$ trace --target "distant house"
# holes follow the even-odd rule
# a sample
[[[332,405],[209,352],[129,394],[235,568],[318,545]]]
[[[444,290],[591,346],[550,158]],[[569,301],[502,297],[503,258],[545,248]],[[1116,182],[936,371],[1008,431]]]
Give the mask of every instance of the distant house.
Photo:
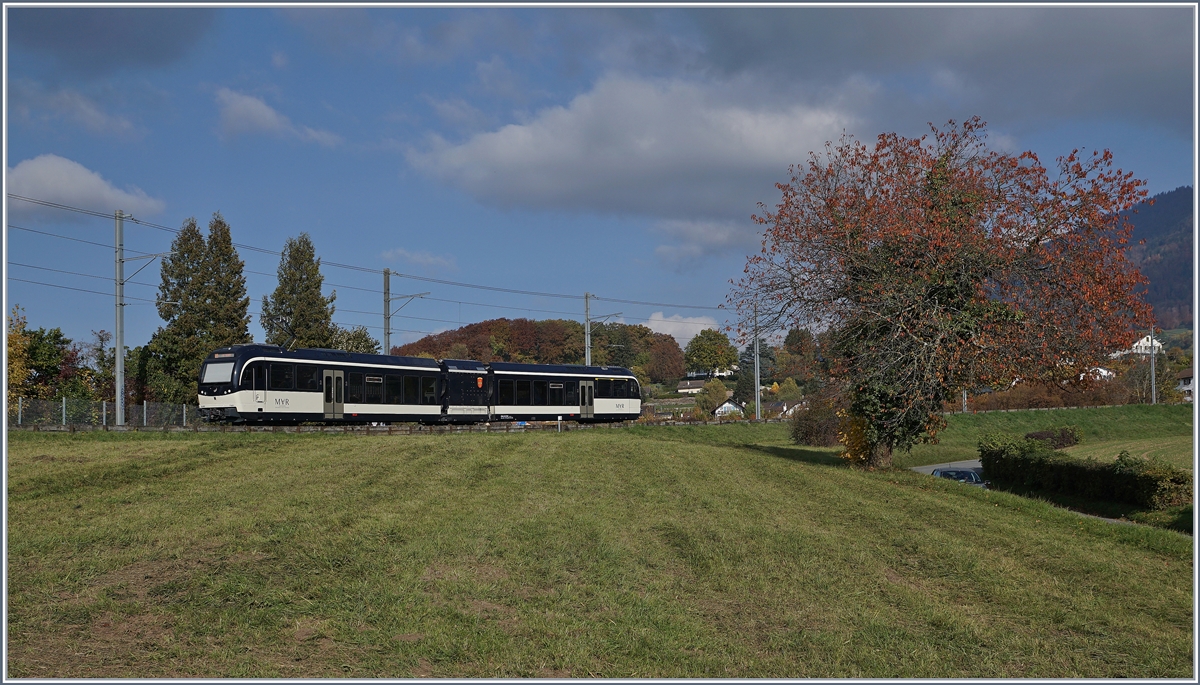
[[[736,401],[728,398],[724,403],[717,407],[712,413],[721,418],[733,415],[744,416],[745,407]]]
[[[705,371],[688,371],[686,374],[687,378],[695,379],[696,378],[722,378],[732,376],[739,368],[736,364],[728,369],[717,369]]]
[[[1132,354],[1145,355],[1149,355],[1152,349],[1155,354],[1161,354],[1163,350],[1162,343],[1148,335],[1135,342],[1131,348],[1127,350],[1116,352],[1110,355],[1111,358],[1116,358]]]
[[[776,416],[782,418],[790,418],[796,410],[803,403],[794,401],[792,402],[774,401],[772,402],[766,402],[762,403],[762,410],[765,417]]]
[[[697,394],[703,390],[705,383],[703,380],[687,380],[683,381],[680,381],[676,391],[681,394]]]
[[[1189,368],[1176,374],[1178,383],[1176,389],[1183,393],[1185,402],[1193,402],[1193,369]]]

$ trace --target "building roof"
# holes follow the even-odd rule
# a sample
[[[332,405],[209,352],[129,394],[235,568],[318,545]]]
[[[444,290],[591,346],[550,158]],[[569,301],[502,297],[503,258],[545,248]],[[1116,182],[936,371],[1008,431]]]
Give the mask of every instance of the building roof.
[[[1189,379],[1193,377],[1193,370],[1194,369],[1190,368],[1185,370],[1178,373],[1176,377],[1178,380]]]
[[[696,389],[703,388],[706,382],[707,381],[699,380],[688,381],[680,381],[677,387],[677,390],[690,389]]]

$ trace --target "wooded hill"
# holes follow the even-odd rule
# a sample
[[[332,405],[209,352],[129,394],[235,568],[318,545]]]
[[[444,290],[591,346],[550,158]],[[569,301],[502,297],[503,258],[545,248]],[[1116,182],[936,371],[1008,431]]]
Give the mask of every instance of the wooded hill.
[[[1177,189],[1152,197],[1153,204],[1143,203],[1136,207],[1137,213],[1131,217],[1134,226],[1132,246],[1129,252],[1131,260],[1149,280],[1146,300],[1153,306],[1157,325],[1164,329],[1193,327],[1192,295],[1193,289],[1193,187],[1183,186]],[[1142,240],[1146,242],[1141,245],[1135,244]]]
[[[484,362],[501,361],[553,364],[584,364],[584,327],[580,322],[559,319],[541,320],[499,318],[467,325],[461,328],[432,335],[393,349],[394,354],[440,358],[476,359]],[[656,382],[678,378],[683,375],[683,353],[675,339],[669,335],[656,333],[644,326],[613,323],[592,324],[592,361],[594,365],[613,365],[627,368]]]

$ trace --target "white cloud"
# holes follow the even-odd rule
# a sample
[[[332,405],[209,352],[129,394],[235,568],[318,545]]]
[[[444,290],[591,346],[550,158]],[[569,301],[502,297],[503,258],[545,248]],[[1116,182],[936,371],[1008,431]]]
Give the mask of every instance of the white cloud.
[[[700,85],[679,80],[655,81],[611,75],[566,105],[541,110],[531,121],[476,135],[458,145],[435,136],[426,150],[410,150],[407,157],[414,167],[461,187],[479,200],[503,206],[593,211],[605,214],[640,214],[665,217],[748,217],[758,201],[774,199],[773,183],[782,179],[789,165],[801,161],[851,124],[849,115],[834,105],[823,107],[800,105],[744,105],[744,84]]]
[[[487,125],[487,117],[482,111],[462,99],[440,100],[430,97],[424,98],[439,119],[445,124],[460,130],[477,130]]]
[[[14,110],[21,116],[27,119],[64,119],[72,121],[95,133],[108,134],[129,135],[135,132],[135,126],[126,118],[108,114],[95,102],[83,94],[73,90],[64,88],[54,92],[49,92],[36,82],[24,80],[13,83],[11,93]]]
[[[119,209],[135,215],[149,215],[161,212],[165,206],[163,201],[153,198],[137,187],[129,186],[123,190],[116,187],[97,173],[71,160],[52,154],[46,154],[19,163],[7,172],[7,191],[16,195],[89,209],[107,212]],[[50,209],[17,200],[10,200],[8,205],[10,216],[44,215],[52,212],[52,217],[61,220],[83,216],[77,214]]]
[[[257,97],[238,93],[227,88],[220,88],[216,94],[216,100],[220,110],[220,121],[222,137],[229,139],[243,134],[267,133],[293,137],[306,142],[313,142],[326,147],[333,147],[341,142],[341,138],[333,133],[293,124],[287,117],[281,114]]]
[[[285,52],[277,51],[272,54],[271,62],[273,66],[279,69],[285,68],[288,64],[288,58]]]
[[[426,251],[410,251],[400,248],[396,248],[383,253],[383,258],[391,260],[402,260],[414,265],[436,269],[444,269],[457,270],[456,259],[452,256],[446,257],[432,254]]]
[[[699,334],[702,330],[710,328],[720,330],[715,318],[709,316],[687,317],[676,315],[665,317],[663,312],[654,312],[643,325],[657,333],[663,333],[673,336],[681,347],[685,347],[692,338]]]

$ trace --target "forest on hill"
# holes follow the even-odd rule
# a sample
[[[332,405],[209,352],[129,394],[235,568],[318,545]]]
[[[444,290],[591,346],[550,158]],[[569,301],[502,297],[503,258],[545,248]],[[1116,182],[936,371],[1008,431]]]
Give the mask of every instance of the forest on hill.
[[[1189,328],[1193,326],[1192,296],[1193,288],[1193,187],[1183,186],[1174,190],[1156,195],[1149,201],[1135,207],[1136,213],[1130,217],[1134,225],[1133,244],[1129,252],[1131,260],[1149,280],[1145,299],[1153,306],[1157,325],[1164,329]]]
[[[432,335],[393,349],[394,354],[440,358],[556,364],[583,364],[585,359],[584,349],[585,335],[583,324],[570,320],[556,319],[540,320],[498,318],[467,325],[461,328]],[[683,353],[673,336],[654,332],[645,326],[616,323],[593,323],[592,328],[592,361],[594,365],[610,365],[628,368],[656,382],[678,378],[683,375]]]

